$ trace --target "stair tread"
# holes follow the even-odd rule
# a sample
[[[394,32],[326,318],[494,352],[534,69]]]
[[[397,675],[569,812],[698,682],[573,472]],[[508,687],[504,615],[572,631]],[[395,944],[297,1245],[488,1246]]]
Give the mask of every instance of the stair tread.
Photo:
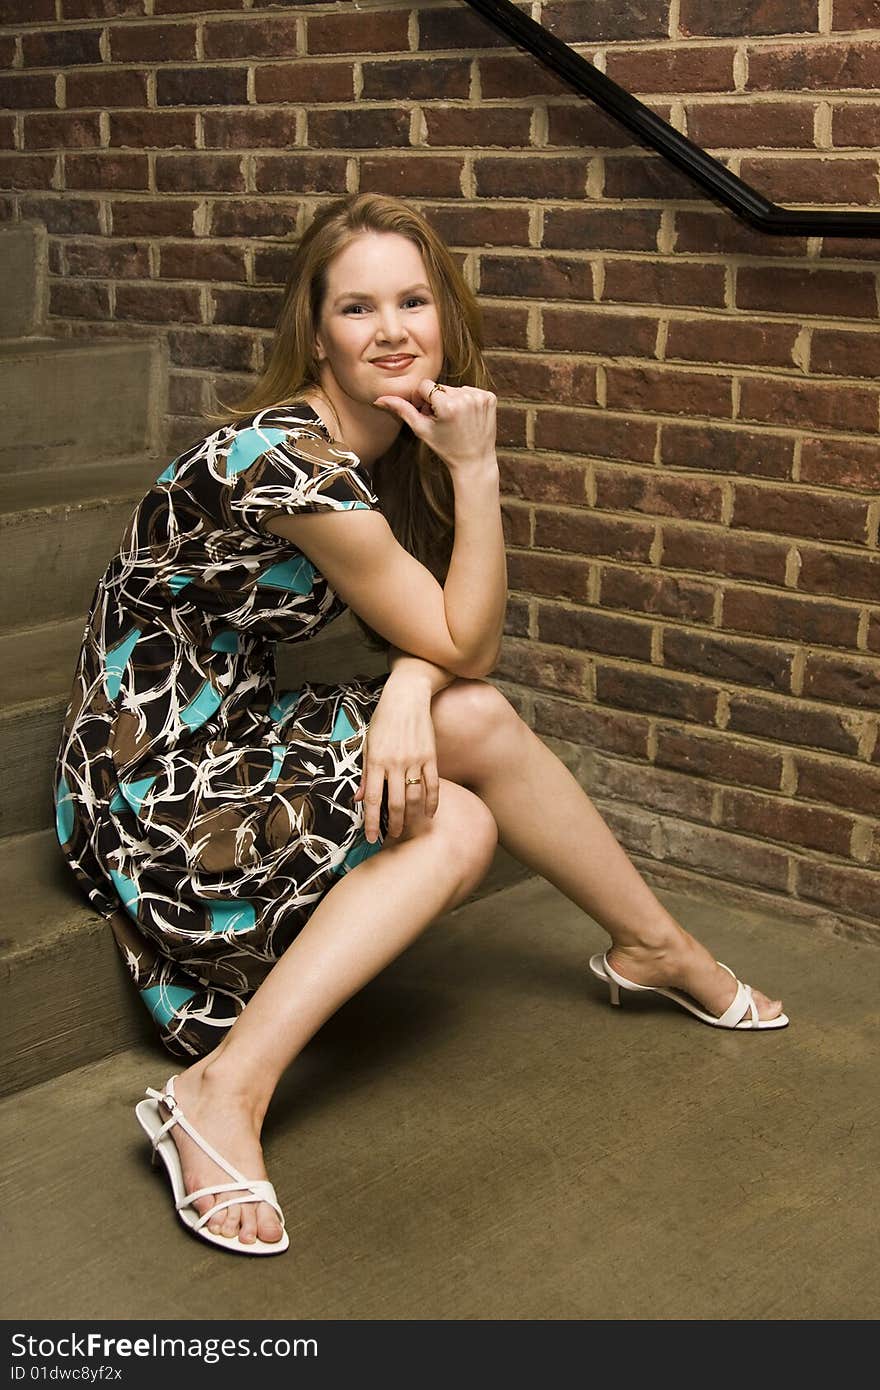
[[[20,338],[0,338],[0,358],[31,357],[41,355],[53,355],[68,354],[73,355],[98,354],[102,355],[125,353],[133,350],[145,355],[151,354],[154,349],[153,339],[65,339],[42,336],[29,336]]]
[[[84,616],[0,635],[0,708],[5,714],[19,706],[51,704],[69,694],[74,662],[80,646],[85,620]]]
[[[95,912],[82,892],[63,856],[53,828],[22,835],[10,836],[0,840],[0,878],[5,890],[0,896],[0,960],[7,971],[16,957],[44,950],[49,943],[64,935],[105,928],[102,917]]]
[[[165,465],[163,457],[141,453],[122,458],[63,468],[33,470],[0,477],[0,518],[17,516],[35,510],[46,511],[128,498],[135,499],[144,493]]]

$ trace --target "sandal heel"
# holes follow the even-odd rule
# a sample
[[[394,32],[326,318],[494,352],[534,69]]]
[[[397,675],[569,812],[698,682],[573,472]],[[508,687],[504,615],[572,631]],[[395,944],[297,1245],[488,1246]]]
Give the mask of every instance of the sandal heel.
[[[610,1001],[612,1005],[620,1006],[620,988],[616,981],[609,979],[608,983],[609,987]]]

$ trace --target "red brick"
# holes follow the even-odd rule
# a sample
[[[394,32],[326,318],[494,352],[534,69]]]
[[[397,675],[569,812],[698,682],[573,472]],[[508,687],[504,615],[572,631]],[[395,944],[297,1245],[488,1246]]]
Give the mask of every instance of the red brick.
[[[531,57],[523,55],[505,56],[481,57],[479,61],[480,89],[484,100],[500,98],[510,100],[533,96],[558,95],[570,96],[570,87]]]
[[[98,235],[101,231],[98,200],[74,197],[69,194],[60,194],[53,196],[24,196],[19,199],[22,219],[43,222],[51,235]]]
[[[14,115],[10,114],[0,118],[0,145],[3,149],[12,150],[15,148],[15,126],[16,124]]]
[[[650,662],[652,624],[589,608],[568,608],[559,604],[539,601],[537,606],[538,640],[579,651],[596,652]]]
[[[218,324],[239,325],[247,327],[274,327],[280,310],[283,296],[280,290],[239,289],[215,291],[212,296],[214,304],[213,323]]]
[[[500,295],[521,299],[533,298],[538,299],[558,298],[572,300],[593,300],[592,266],[588,261],[556,256],[488,256],[480,257],[480,293],[484,295]]]
[[[544,504],[557,503],[576,506],[584,504],[586,493],[586,465],[560,459],[544,459],[527,452],[524,456],[502,454],[499,460],[504,491],[520,499],[539,501]]]
[[[730,523],[732,527],[781,533],[786,536],[809,536],[830,540],[849,540],[859,544],[866,541],[867,503],[851,498],[823,494],[820,505],[815,491],[788,486],[779,489],[738,482],[735,492],[733,515]]]
[[[431,147],[452,146],[505,147],[528,146],[530,142],[531,112],[522,108],[437,106],[425,108],[426,142]]]
[[[470,88],[470,61],[462,58],[449,59],[413,57],[394,61],[380,62],[364,62],[363,67],[363,84],[361,94],[362,100],[427,100],[438,98],[446,100],[467,99]],[[363,119],[370,118],[361,112]]]
[[[538,415],[535,440],[537,448],[572,452],[579,456],[593,455],[600,458],[614,458],[646,463],[653,461],[657,427],[649,421],[616,418],[601,411],[589,412],[574,412],[570,410],[551,411],[544,409]]]
[[[564,199],[584,197],[588,168],[587,160],[581,157],[572,158],[555,156],[543,153],[537,160],[534,155],[519,157],[480,157],[475,160],[476,188],[478,197],[515,197]]]
[[[863,42],[822,42],[814,40],[808,43],[794,43],[749,50],[748,89],[753,90],[819,90],[825,88],[838,92],[844,89],[875,90],[880,86],[880,43]]]
[[[851,762],[844,763],[798,757],[796,761],[798,797],[814,801],[826,802],[875,817],[880,801],[880,771],[855,765]]]
[[[874,613],[869,615],[867,642],[868,649],[876,652],[880,652],[880,613]],[[878,761],[878,754],[880,754],[880,739],[875,748],[874,761]]]
[[[508,599],[504,630],[505,635],[524,637],[528,635],[529,619],[529,604],[527,600],[520,598],[515,595],[510,595]]]
[[[586,249],[655,251],[660,221],[660,212],[652,209],[618,208],[578,208],[550,208],[545,211],[542,244],[549,249],[582,250]]]
[[[604,162],[604,179],[603,194],[606,199],[656,199],[666,201],[677,199],[693,199],[699,192],[698,187],[688,175],[672,166],[656,152],[642,155],[606,155]]]
[[[827,904],[838,912],[851,912],[866,916],[876,927],[878,900],[880,893],[880,877],[877,872],[853,867],[836,866],[816,860],[805,859],[798,861],[798,893],[801,898]]]
[[[196,56],[196,25],[179,24],[165,24],[115,25],[109,27],[110,62],[128,62],[139,65],[144,63],[194,60]],[[242,57],[244,53],[235,53],[227,56]],[[217,56],[206,50],[206,57]]]
[[[47,67],[56,68],[101,62],[100,42],[101,29],[71,29],[26,31],[22,36],[22,47],[24,67]]]
[[[636,510],[650,515],[669,516],[695,521],[720,521],[723,498],[721,487],[713,480],[690,476],[674,477],[656,470],[640,473],[622,469],[596,467],[596,504],[599,509]]]
[[[676,209],[674,213],[676,237],[675,248],[678,253],[708,254],[712,253],[753,254],[763,257],[801,257],[807,254],[807,238],[784,236],[759,231],[726,212],[722,214],[718,212]]]
[[[307,24],[307,45],[309,54],[387,52],[408,50],[408,11],[396,9],[382,11],[336,13],[308,17]]]
[[[534,702],[534,729],[536,733],[631,756],[647,758],[647,744],[650,725],[647,719],[619,711],[537,697]]]
[[[2,19],[3,23],[7,25],[42,22],[51,22],[55,20],[55,0],[3,0]]]
[[[658,320],[634,314],[621,314],[597,309],[545,309],[542,316],[544,346],[548,349],[560,349],[605,356],[631,355],[649,358],[653,356],[657,335]]]
[[[663,858],[712,875],[718,878],[783,891],[787,886],[788,856],[784,850],[722,831],[710,830],[690,823],[667,820],[663,825]]]
[[[284,110],[267,110],[250,107],[242,110],[231,109],[226,111],[206,111],[203,118],[204,144],[207,149],[217,148],[247,151],[262,149],[286,150],[292,145],[296,144],[295,121],[291,112]]]
[[[146,243],[113,241],[109,240],[91,241],[78,239],[67,242],[65,252],[68,276],[90,276],[120,279],[147,279],[150,272],[149,249]]]
[[[733,44],[727,46],[713,45],[672,48],[659,47],[640,50],[612,50],[607,54],[606,75],[632,93],[651,93],[678,94],[702,91],[734,91],[733,65],[736,48]]]
[[[612,833],[630,854],[654,857],[655,827],[657,823],[657,816],[655,812],[645,811],[601,798],[599,805],[603,816]]]
[[[694,633],[669,627],[663,633],[663,663],[668,667],[739,684],[752,685],[785,693],[791,689],[792,654],[766,643],[743,641],[715,633]]]
[[[835,0],[832,16],[832,30],[852,30],[876,28],[878,20],[877,9],[877,0]]]
[[[599,601],[603,607],[626,608],[641,612],[674,617],[693,622],[711,622],[715,597],[712,588],[689,580],[651,571],[643,571],[604,565],[601,569],[601,589]]]
[[[733,733],[743,733],[769,739],[775,747],[781,741],[788,745],[801,745],[810,748],[820,748],[855,756],[858,750],[858,734],[851,726],[851,716],[822,709],[813,709],[792,699],[785,700],[751,692],[730,694],[728,730]]]
[[[676,358],[703,363],[739,363],[750,366],[765,365],[791,367],[795,365],[793,353],[798,334],[797,325],[768,321],[746,322],[727,317],[708,319],[672,319],[669,324],[665,356],[667,360]]]
[[[874,492],[880,484],[880,443],[808,438],[803,441],[800,470],[801,482]]]
[[[714,0],[681,0],[680,25],[682,33],[691,36],[749,36],[818,32],[818,11],[817,0],[749,0],[720,10]]]
[[[86,281],[59,282],[54,280],[50,282],[49,311],[51,315],[98,321],[110,319],[109,291],[107,286]]]
[[[547,111],[548,123],[547,142],[549,146],[574,146],[580,149],[618,149],[638,146],[639,142],[626,126],[591,102],[580,100],[571,105],[550,106]],[[663,119],[668,119],[670,108],[668,102],[653,102],[650,107]]]
[[[135,236],[168,235],[187,236],[193,234],[193,219],[197,204],[189,200],[168,199],[160,200],[131,200],[115,199],[111,204],[113,236]]]
[[[598,666],[595,674],[597,699],[600,703],[700,723],[712,723],[715,713],[718,691],[715,687],[699,686],[688,680],[678,680],[662,675],[629,667],[622,668]]]
[[[783,760],[780,754],[724,734],[711,734],[660,725],[657,732],[656,765],[737,785],[752,785],[772,790],[781,787]]]
[[[498,394],[507,397],[523,397],[530,400],[556,402],[563,398],[577,405],[596,404],[596,369],[593,364],[577,362],[568,357],[549,358],[534,354],[520,356],[491,354],[490,367]]]
[[[804,696],[820,700],[825,700],[859,709],[880,709],[880,662],[871,659],[863,660],[811,652],[808,656],[804,675],[803,692]],[[876,808],[880,813],[880,800]]]
[[[117,192],[125,190],[146,191],[149,184],[148,160],[145,154],[125,153],[89,153],[85,154],[66,154],[64,163],[65,184],[68,189],[107,189]]]
[[[831,811],[792,802],[778,796],[773,797],[739,789],[725,788],[722,793],[721,822],[723,826],[776,841],[847,856],[854,822],[849,818]]]
[[[500,657],[493,672],[494,677],[515,682],[533,689],[540,689],[576,696],[583,695],[590,663],[588,658],[576,653],[552,651],[541,647],[532,641],[513,643],[508,640],[503,643]]]
[[[116,292],[116,319],[166,324],[174,322],[200,322],[200,290],[169,285],[144,284],[140,285],[118,285]]]
[[[665,522],[663,526],[663,563],[665,567],[689,569],[698,573],[722,575],[733,578],[751,579],[778,584],[784,583],[788,545],[780,541],[768,540],[752,536],[737,536],[715,529],[698,529],[692,526],[676,526],[674,522]]]
[[[214,202],[211,214],[211,235],[223,237],[252,237],[262,240],[268,237],[288,237],[294,234],[297,221],[297,203],[276,198],[261,199],[252,195],[245,199],[225,199]]]
[[[0,155],[0,184],[11,189],[48,189],[52,184],[59,157],[53,154],[26,154],[16,152]]]
[[[410,118],[408,112],[402,108],[383,110],[371,108],[368,119],[364,119],[364,111],[356,109],[312,111],[308,113],[308,129],[307,144],[314,148],[342,149],[404,147],[409,145]]]
[[[461,196],[462,159],[437,156],[424,156],[410,153],[402,157],[369,156],[361,159],[361,191],[377,191],[393,196],[423,195],[433,197]]]
[[[811,149],[814,145],[813,130],[815,106],[800,102],[757,102],[740,97],[729,102],[689,104],[686,108],[688,138],[705,149],[754,149],[780,146]]]
[[[876,555],[836,552],[825,548],[800,546],[801,567],[798,578],[798,587],[803,591],[823,593],[842,598],[863,599],[876,602],[880,593],[880,556]]]
[[[610,409],[726,417],[732,417],[732,377],[716,373],[694,373],[663,367],[610,366],[606,370],[607,404]]]
[[[87,71],[70,73],[66,79],[66,104],[68,108],[86,107],[96,109],[108,109],[118,107],[147,107],[147,74],[129,69],[117,69],[106,71]]]
[[[145,0],[61,0],[62,16],[65,20],[129,16],[135,17],[144,16],[146,9]],[[26,1],[32,4],[32,0]]]
[[[855,608],[758,590],[731,589],[724,592],[722,626],[740,631],[756,633],[801,642],[811,642],[833,646],[855,647],[859,614]]]
[[[206,59],[241,59],[249,57],[261,57],[276,58],[286,52],[295,53],[297,45],[297,19],[295,15],[253,18],[237,21],[220,20],[215,22],[209,20],[204,26],[204,53]]]
[[[502,498],[501,513],[505,545],[525,547],[530,544],[530,522],[527,508],[521,506],[513,505]]]
[[[101,141],[99,113],[72,113],[64,111],[24,116],[24,149],[85,148],[100,147]]]
[[[514,448],[526,447],[526,429],[527,411],[522,408],[509,406],[502,403],[498,406],[497,417],[497,436],[499,446]]]
[[[877,187],[876,162],[842,155],[817,158],[742,158],[740,165],[740,175],[743,180],[774,201],[783,201],[871,204],[880,202],[880,192]]]
[[[153,0],[153,8],[156,15],[184,13],[188,14],[233,9],[238,11],[241,7],[241,0]],[[257,8],[266,0],[257,0],[253,8]]]
[[[654,767],[635,779],[633,765],[597,756],[591,759],[590,797],[615,797],[631,802],[635,801],[639,806],[699,820],[710,820],[714,790],[703,782]]]
[[[528,313],[526,309],[511,307],[501,304],[487,304],[482,307],[481,317],[485,343],[493,346],[525,349],[528,345]]]
[[[156,154],[156,187],[159,193],[213,193],[220,189],[224,192],[235,193],[245,193],[245,174],[243,174],[241,154],[210,154],[200,151],[188,154]]]
[[[877,244],[875,239],[847,237],[823,236],[820,242],[820,255],[823,259],[846,260],[866,260],[873,263],[877,258]]]
[[[422,207],[422,212],[448,245],[466,247],[490,245],[524,246],[528,244],[529,216],[527,208],[507,205],[495,206],[484,204],[469,206],[454,203],[449,205],[427,205]]]
[[[649,525],[578,511],[549,510],[535,506],[534,543],[536,547],[591,556],[605,556],[615,559],[627,558],[647,564],[654,529]]]
[[[175,373],[170,375],[168,385],[168,404],[169,414],[175,415],[196,416],[202,408],[203,377]]]
[[[353,66],[352,62],[313,62],[303,59],[297,59],[291,62],[258,66],[255,70],[255,93],[257,102],[312,105],[321,103],[353,100],[354,95]]]
[[[566,0],[565,3],[543,4],[541,20],[544,27],[568,44],[581,44],[586,42],[629,41],[640,39],[666,37],[668,30],[668,0],[644,0],[627,10],[622,10],[618,0]]]
[[[417,9],[420,50],[465,50],[505,46],[510,42],[479,14],[459,5],[440,9]]]
[[[182,243],[162,243],[160,247],[160,277],[164,280],[173,279],[244,282],[246,275],[244,253],[241,249],[208,243],[191,241]]]
[[[832,144],[836,147],[850,147],[875,149],[877,145],[877,120],[876,103],[872,102],[866,105],[843,105],[832,108]]]
[[[631,260],[620,258],[606,262],[603,302],[640,302],[655,305],[694,305],[702,308],[723,307],[725,295],[725,271],[723,266],[715,264],[674,263],[648,260]]]
[[[814,373],[827,373],[835,375],[880,378],[880,335],[875,327],[866,331],[835,329],[814,329],[812,336],[810,359],[810,370]]]
[[[791,477],[794,443],[791,437],[704,425],[664,422],[661,426],[661,456],[665,464],[677,468],[696,468],[702,470],[716,470],[726,474],[742,474],[776,478]]]
[[[255,187],[258,192],[275,192],[295,195],[307,192],[344,193],[346,185],[346,156],[308,154],[281,154],[255,157]]]
[[[216,67],[184,68],[159,68],[156,76],[157,106],[169,106],[244,105],[247,101],[247,68]]]
[[[225,327],[190,330],[173,328],[168,335],[170,359],[172,363],[187,367],[204,368],[217,368],[228,371],[249,370],[252,365],[253,339],[252,334],[240,333]]]
[[[581,559],[513,551],[507,558],[509,584],[511,589],[574,602],[586,602],[590,567],[589,562]]]
[[[291,248],[287,245],[257,247],[254,254],[254,284],[265,284],[284,285],[289,277],[291,262]]]
[[[0,105],[9,108],[24,109],[55,108],[55,74],[28,74],[10,73],[0,75]]]
[[[737,278],[737,304],[740,309],[754,309],[801,314],[811,317],[821,314],[836,316],[873,318],[877,312],[877,299],[874,278],[870,273],[835,269],[809,269],[798,267],[779,267],[741,266]]]
[[[195,113],[179,111],[115,111],[110,113],[110,146],[115,147],[131,146],[138,149],[180,147],[190,149],[195,146]]]
[[[880,400],[876,390],[843,385],[823,386],[780,378],[745,378],[742,383],[739,415],[743,420],[764,421],[770,424],[857,431],[863,434],[877,431]]]

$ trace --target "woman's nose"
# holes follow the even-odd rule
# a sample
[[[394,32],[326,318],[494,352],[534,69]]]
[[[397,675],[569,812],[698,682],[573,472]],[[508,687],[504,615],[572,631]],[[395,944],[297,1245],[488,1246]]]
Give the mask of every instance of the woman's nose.
[[[398,342],[405,338],[407,333],[406,326],[396,314],[389,312],[381,316],[378,328],[377,335],[381,341],[392,342]]]

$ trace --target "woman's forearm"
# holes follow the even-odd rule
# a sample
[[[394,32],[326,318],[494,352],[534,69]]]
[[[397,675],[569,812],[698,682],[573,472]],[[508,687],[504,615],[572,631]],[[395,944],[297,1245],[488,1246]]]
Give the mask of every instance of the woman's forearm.
[[[475,669],[474,674],[486,674],[495,666],[502,637],[507,603],[507,566],[500,506],[500,481],[497,463],[493,458],[483,469],[453,473],[455,516],[454,546],[444,588],[444,598],[449,630],[459,650],[467,654]]]
[[[455,674],[432,662],[407,653],[392,645],[388,651],[389,675],[389,682],[396,685],[404,682],[424,686],[430,697],[451,684],[456,678]]]

